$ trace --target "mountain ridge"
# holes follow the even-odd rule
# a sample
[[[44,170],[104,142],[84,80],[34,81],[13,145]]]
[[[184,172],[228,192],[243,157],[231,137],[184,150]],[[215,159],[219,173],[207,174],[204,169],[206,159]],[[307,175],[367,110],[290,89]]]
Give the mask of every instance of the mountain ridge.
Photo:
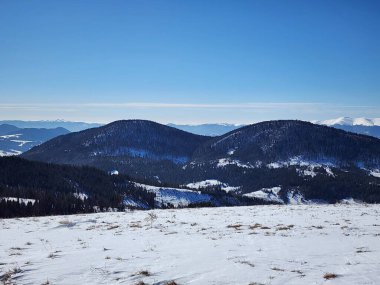
[[[269,121],[245,126],[218,137],[208,137],[196,135],[150,121],[138,120],[116,121],[105,126],[63,136],[54,139],[32,149],[20,156],[28,159],[61,164],[87,165],[106,171],[116,170],[120,173],[151,183],[182,185],[204,185],[211,193],[231,191],[237,195],[243,196],[254,191],[261,191],[277,197],[275,201],[290,201],[294,195],[301,199],[335,201],[346,198],[360,198],[367,201],[380,201],[380,197],[372,192],[380,186],[377,180],[380,175],[380,140],[374,137],[352,133],[326,126],[295,120],[287,120]],[[214,185],[206,185],[201,181],[220,181]],[[275,195],[264,189],[278,189]],[[352,181],[353,188],[349,186],[348,181]]]

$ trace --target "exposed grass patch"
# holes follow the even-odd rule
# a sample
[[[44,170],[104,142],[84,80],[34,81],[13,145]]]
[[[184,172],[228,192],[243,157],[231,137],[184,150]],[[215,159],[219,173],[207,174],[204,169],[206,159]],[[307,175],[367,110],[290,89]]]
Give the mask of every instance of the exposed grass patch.
[[[147,270],[142,270],[132,275],[133,276],[144,276],[149,277],[147,276],[152,276],[152,274]]]
[[[227,228],[235,228],[233,229],[238,230],[243,226],[241,224],[230,224],[232,225],[228,225]]]
[[[240,261],[238,262],[242,264],[249,265],[251,267],[255,267],[255,265],[249,261]]]
[[[111,230],[114,229],[119,228],[119,225],[112,225],[108,227],[107,230]]]
[[[271,270],[276,271],[284,272],[286,270],[276,267],[272,267]]]
[[[278,231],[284,231],[292,229],[294,226],[295,225],[290,225],[286,226],[280,226],[275,229]]]
[[[58,257],[60,256],[55,253],[50,253],[48,256],[48,258],[49,258],[53,259]]]
[[[327,280],[332,279],[334,279],[340,276],[334,273],[327,273],[325,274],[324,274],[323,278]]]
[[[15,275],[21,273],[22,273],[22,271],[20,267],[14,267],[13,269],[9,270],[0,276],[0,282],[2,282],[4,284],[13,284],[12,279],[14,274]]]
[[[261,224],[257,223],[253,224],[255,225],[251,225],[250,224],[249,229],[253,230],[259,228],[263,227],[262,226]]]

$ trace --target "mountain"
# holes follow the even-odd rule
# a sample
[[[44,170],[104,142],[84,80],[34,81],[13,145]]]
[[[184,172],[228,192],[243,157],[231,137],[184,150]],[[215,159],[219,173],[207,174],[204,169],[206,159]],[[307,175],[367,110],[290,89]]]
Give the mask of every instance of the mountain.
[[[255,164],[259,161],[263,163],[268,163],[287,160],[297,156],[307,160],[314,161],[329,162],[341,165],[354,164],[369,164],[369,166],[376,166],[380,165],[380,140],[368,136],[364,136],[306,122],[288,120],[290,121],[273,121],[263,122],[243,127],[219,137],[210,140],[203,146],[196,151],[194,158],[197,161],[225,158],[237,159],[247,163]]]
[[[220,182],[220,186],[226,185],[234,191],[249,197],[260,197],[266,200],[288,203],[314,201],[323,201],[334,202],[347,198],[353,198],[366,201],[380,201],[380,170],[380,140],[372,137],[347,132],[333,128],[300,121],[270,121],[247,126],[218,137],[212,139],[198,148],[194,154],[192,161],[185,166],[188,177],[194,181],[203,181],[207,179],[215,179]]]
[[[131,174],[135,177],[144,179],[149,178],[153,179],[156,176],[176,174],[167,170],[174,169],[190,160],[196,148],[210,139],[210,137],[196,135],[150,121],[138,120],[125,120],[123,121],[117,121],[104,126],[66,135],[53,139],[46,143],[32,149],[23,155],[24,158],[54,163],[82,165],[88,165],[96,167],[106,171],[110,171],[116,169],[121,172]]]
[[[340,117],[340,118],[328,120],[320,121],[313,121],[313,123],[330,126],[336,128],[351,132],[368,135],[380,138],[380,118],[375,118],[371,119],[365,118],[360,118]]]
[[[243,126],[244,125],[224,124],[210,124],[190,125],[168,124],[168,126],[172,127],[188,132],[195,134],[209,136],[219,136]]]
[[[115,122],[105,126],[59,137],[38,146],[23,154],[24,158],[48,162],[92,166],[106,171],[115,170],[146,182],[158,185],[182,185],[188,188],[201,190],[208,194],[229,193],[250,199],[260,199],[267,202],[282,203],[309,203],[317,201],[334,202],[349,198],[370,202],[380,202],[380,140],[369,136],[356,134],[333,128],[301,121],[269,121],[246,126],[217,137],[199,136],[149,121],[131,120]]]
[[[62,135],[68,134],[70,132],[63,128],[47,129],[25,128],[26,129],[19,128],[15,126],[7,124],[2,124],[0,127],[0,156],[12,155],[16,155],[26,151],[33,147],[53,138]]]
[[[60,120],[55,120],[51,121],[47,120],[37,121],[32,121],[12,120],[1,120],[0,124],[6,124],[15,126],[19,128],[45,128],[49,129],[60,128],[64,128],[70,131],[70,132],[74,132],[101,126],[103,124],[94,123],[76,122]]]

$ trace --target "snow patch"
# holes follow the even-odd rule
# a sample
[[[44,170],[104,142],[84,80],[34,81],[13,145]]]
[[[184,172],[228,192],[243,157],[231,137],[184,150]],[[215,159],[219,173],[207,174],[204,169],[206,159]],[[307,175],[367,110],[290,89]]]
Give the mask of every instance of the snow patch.
[[[275,202],[283,204],[285,202],[279,197],[279,193],[281,189],[282,188],[278,186],[278,187],[267,188],[263,188],[257,191],[251,192],[252,193],[243,194],[243,196],[250,198],[254,198],[264,200],[264,201]]]
[[[22,134],[11,134],[7,135],[4,135],[0,136],[0,138],[6,139],[13,138],[20,138],[18,137],[22,136]]]
[[[294,157],[293,157],[286,161],[279,161],[270,163],[266,165],[266,167],[272,169],[285,168],[291,166],[298,166],[303,167],[302,169],[298,168],[297,167],[297,171],[300,175],[305,176],[309,176],[314,177],[318,174],[315,170],[315,168],[323,168],[326,172],[326,174],[330,176],[335,177],[335,176],[330,167],[334,167],[336,165],[333,163],[328,161],[322,162],[317,162],[304,160],[302,157],[298,156]]]
[[[354,205],[357,204],[363,204],[363,202],[359,200],[354,199],[351,197],[347,198],[346,198],[339,201],[340,204]]]
[[[73,192],[74,197],[83,201],[86,199],[88,199],[88,195],[84,193],[79,192],[75,192],[74,194]]]
[[[378,169],[372,169],[374,170],[370,170],[369,175],[379,178],[380,178],[380,170]]]
[[[238,160],[234,160],[227,158],[223,158],[218,160],[217,165],[218,168],[222,168],[225,167],[229,165],[236,165],[237,167],[246,168],[255,168],[260,167],[262,163],[261,161],[257,161],[255,166],[249,163],[243,163]]]
[[[20,204],[22,203],[26,205],[30,202],[32,204],[33,204],[37,201],[34,199],[23,198],[11,197],[0,197],[0,200],[4,200],[8,202],[8,201],[15,202],[19,202]]]
[[[12,156],[19,155],[23,152],[17,150],[11,149],[9,150],[11,151],[6,151],[0,150],[0,157],[8,156]]]
[[[20,144],[17,146],[21,147],[28,143],[32,143],[33,141],[18,140],[10,140],[11,142],[15,142]]]
[[[240,189],[240,187],[232,186],[227,185],[229,184],[213,179],[209,179],[211,180],[207,180],[196,182],[190,183],[186,185],[189,188],[193,189],[197,189],[204,188],[212,186],[221,186],[221,190],[226,191],[224,192],[236,191]]]
[[[197,203],[208,202],[212,199],[208,194],[202,194],[201,192],[185,189],[176,188],[160,187],[143,184],[132,182],[138,187],[140,187],[148,191],[156,194],[155,201],[158,206],[162,206],[170,204],[176,207],[185,207],[191,204]]]
[[[119,175],[119,171],[117,170],[112,170],[108,173],[112,176],[113,175]]]

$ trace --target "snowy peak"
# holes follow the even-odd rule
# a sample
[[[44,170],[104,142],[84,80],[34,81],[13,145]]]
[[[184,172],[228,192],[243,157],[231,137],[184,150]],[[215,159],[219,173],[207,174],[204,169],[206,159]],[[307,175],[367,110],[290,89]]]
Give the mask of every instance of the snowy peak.
[[[360,118],[342,117],[338,117],[340,118],[326,120],[318,121],[313,121],[313,123],[330,126],[338,125],[345,126],[380,126],[380,118],[371,118],[373,119],[367,118]]]

